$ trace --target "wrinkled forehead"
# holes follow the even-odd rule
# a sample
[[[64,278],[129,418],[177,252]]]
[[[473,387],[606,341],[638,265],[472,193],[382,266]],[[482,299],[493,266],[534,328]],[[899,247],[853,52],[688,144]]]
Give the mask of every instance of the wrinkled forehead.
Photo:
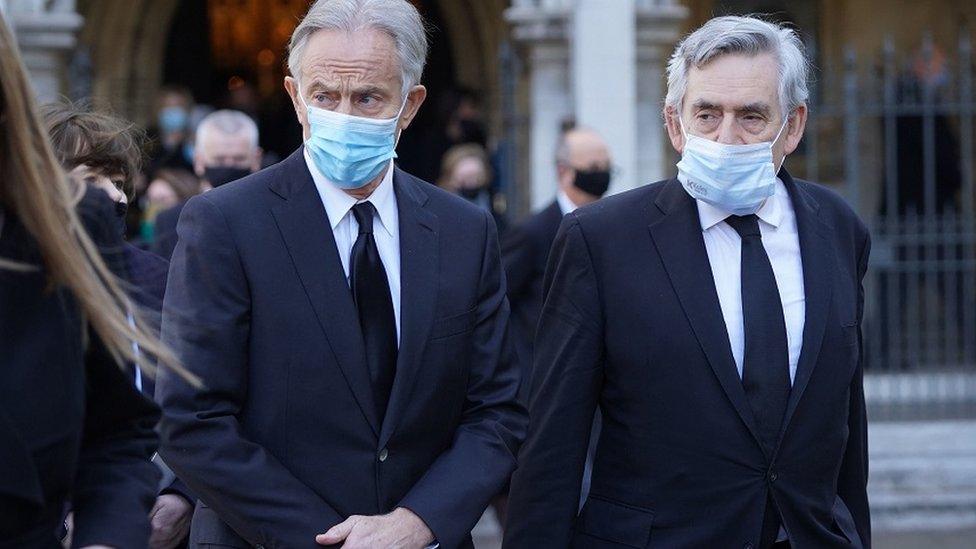
[[[383,30],[368,27],[350,31],[323,29],[312,34],[305,49],[300,66],[300,80],[304,89],[319,86],[334,86],[344,82],[382,86],[399,87],[401,80],[401,68],[394,39]]]
[[[700,67],[691,67],[688,73],[688,80],[683,101],[684,105],[705,105],[726,110],[739,110],[758,105],[765,105],[772,109],[778,109],[780,104],[779,89],[779,67],[776,57],[770,53],[762,53],[757,55],[729,54],[716,56]]]

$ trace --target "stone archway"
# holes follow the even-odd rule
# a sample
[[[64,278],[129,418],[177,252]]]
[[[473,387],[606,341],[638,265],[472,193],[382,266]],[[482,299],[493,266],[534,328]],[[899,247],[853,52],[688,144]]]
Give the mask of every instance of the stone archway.
[[[109,108],[144,126],[148,122],[154,96],[161,84],[164,53],[168,34],[179,0],[90,0],[78,6],[85,21],[79,41],[89,48],[95,73],[93,79],[93,101],[98,108]]]

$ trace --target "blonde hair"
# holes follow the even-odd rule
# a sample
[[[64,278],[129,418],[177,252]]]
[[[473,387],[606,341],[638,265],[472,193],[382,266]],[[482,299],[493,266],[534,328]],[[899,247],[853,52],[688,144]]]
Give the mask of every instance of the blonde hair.
[[[492,179],[493,175],[488,153],[481,145],[473,143],[467,143],[454,146],[447,150],[442,158],[438,186],[445,189],[449,188],[450,180],[455,170],[462,161],[469,158],[473,158],[480,162],[484,170],[486,179],[486,183]]]
[[[199,382],[181,367],[172,353],[148,329],[139,314],[133,314],[135,321],[131,326],[126,312],[135,312],[136,308],[122,289],[122,283],[113,276],[83,226],[75,209],[84,189],[71,186],[61,168],[37,114],[35,102],[17,46],[4,19],[0,15],[0,204],[21,223],[37,245],[50,285],[68,288],[77,301],[85,319],[120,366],[127,362],[135,363],[150,374],[154,372],[154,361],[179,373],[192,384]],[[0,258],[0,268],[23,270],[39,269]],[[133,342],[140,346],[140,354],[132,349]]]

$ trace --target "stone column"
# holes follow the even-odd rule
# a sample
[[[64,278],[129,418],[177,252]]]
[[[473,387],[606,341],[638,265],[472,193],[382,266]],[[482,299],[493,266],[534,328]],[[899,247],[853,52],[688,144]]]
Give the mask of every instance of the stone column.
[[[688,9],[674,0],[638,0],[636,12],[637,114],[637,184],[641,185],[669,177],[673,174],[674,169],[667,152],[670,146],[661,114],[666,87],[665,66],[680,35],[681,23],[688,13]]]
[[[83,22],[83,18],[75,10],[75,0],[5,0],[5,17],[15,32],[21,52],[39,101],[43,103],[55,100],[67,91],[67,83],[65,79],[69,57],[75,48],[77,33]]]
[[[638,159],[637,79],[635,25],[635,0],[577,0],[574,14],[572,60],[576,104],[575,108],[577,124],[597,130],[606,142],[617,170],[610,192],[617,192],[636,187],[640,182],[637,170]]]
[[[572,0],[513,0],[513,6],[506,11],[505,16],[513,27],[513,36],[520,45],[530,73],[528,78],[529,90],[528,113],[530,129],[528,159],[530,163],[530,190],[528,194],[531,209],[536,211],[554,198],[557,185],[554,155],[561,122],[574,114],[570,85],[568,33],[567,28]]]

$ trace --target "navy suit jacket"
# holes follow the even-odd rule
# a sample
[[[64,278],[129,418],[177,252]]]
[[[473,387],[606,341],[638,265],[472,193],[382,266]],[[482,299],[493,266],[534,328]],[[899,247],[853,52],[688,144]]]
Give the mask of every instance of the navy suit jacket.
[[[296,548],[317,547],[313,537],[353,514],[376,515],[404,506],[423,518],[443,547],[471,546],[470,531],[493,496],[501,490],[515,466],[515,455],[524,435],[526,412],[517,402],[519,375],[508,327],[509,310],[494,223],[488,213],[397,169],[393,178],[400,218],[401,292],[401,336],[396,377],[386,417],[377,417],[355,308],[325,210],[300,149],[280,164],[191,199],[183,211],[164,304],[163,338],[204,385],[197,389],[172,376],[161,375],[156,394],[163,407],[161,456],[201,499],[194,521],[190,542]]]
[[[512,315],[523,373],[523,379],[527,380],[531,378],[533,343],[543,301],[543,281],[549,252],[561,223],[563,215],[558,203],[555,201],[550,205],[509,230],[502,238],[502,256],[507,276],[509,299],[511,303]],[[528,383],[523,383],[523,393],[528,391]]]
[[[782,172],[797,218],[806,298],[806,316],[801,354],[778,446],[769,456],[764,451],[731,352],[695,203],[674,178],[608,198],[566,216],[554,245],[546,278],[547,295],[536,341],[536,356],[531,394],[529,433],[513,481],[504,547],[758,547],[767,492],[771,492],[794,547],[869,547],[871,535],[867,497],[867,432],[863,397],[860,329],[863,307],[862,281],[868,261],[869,237],[866,229],[840,197],[822,187],[794,179]],[[604,423],[596,451],[590,494],[580,514],[576,512],[593,411],[599,403]]]

